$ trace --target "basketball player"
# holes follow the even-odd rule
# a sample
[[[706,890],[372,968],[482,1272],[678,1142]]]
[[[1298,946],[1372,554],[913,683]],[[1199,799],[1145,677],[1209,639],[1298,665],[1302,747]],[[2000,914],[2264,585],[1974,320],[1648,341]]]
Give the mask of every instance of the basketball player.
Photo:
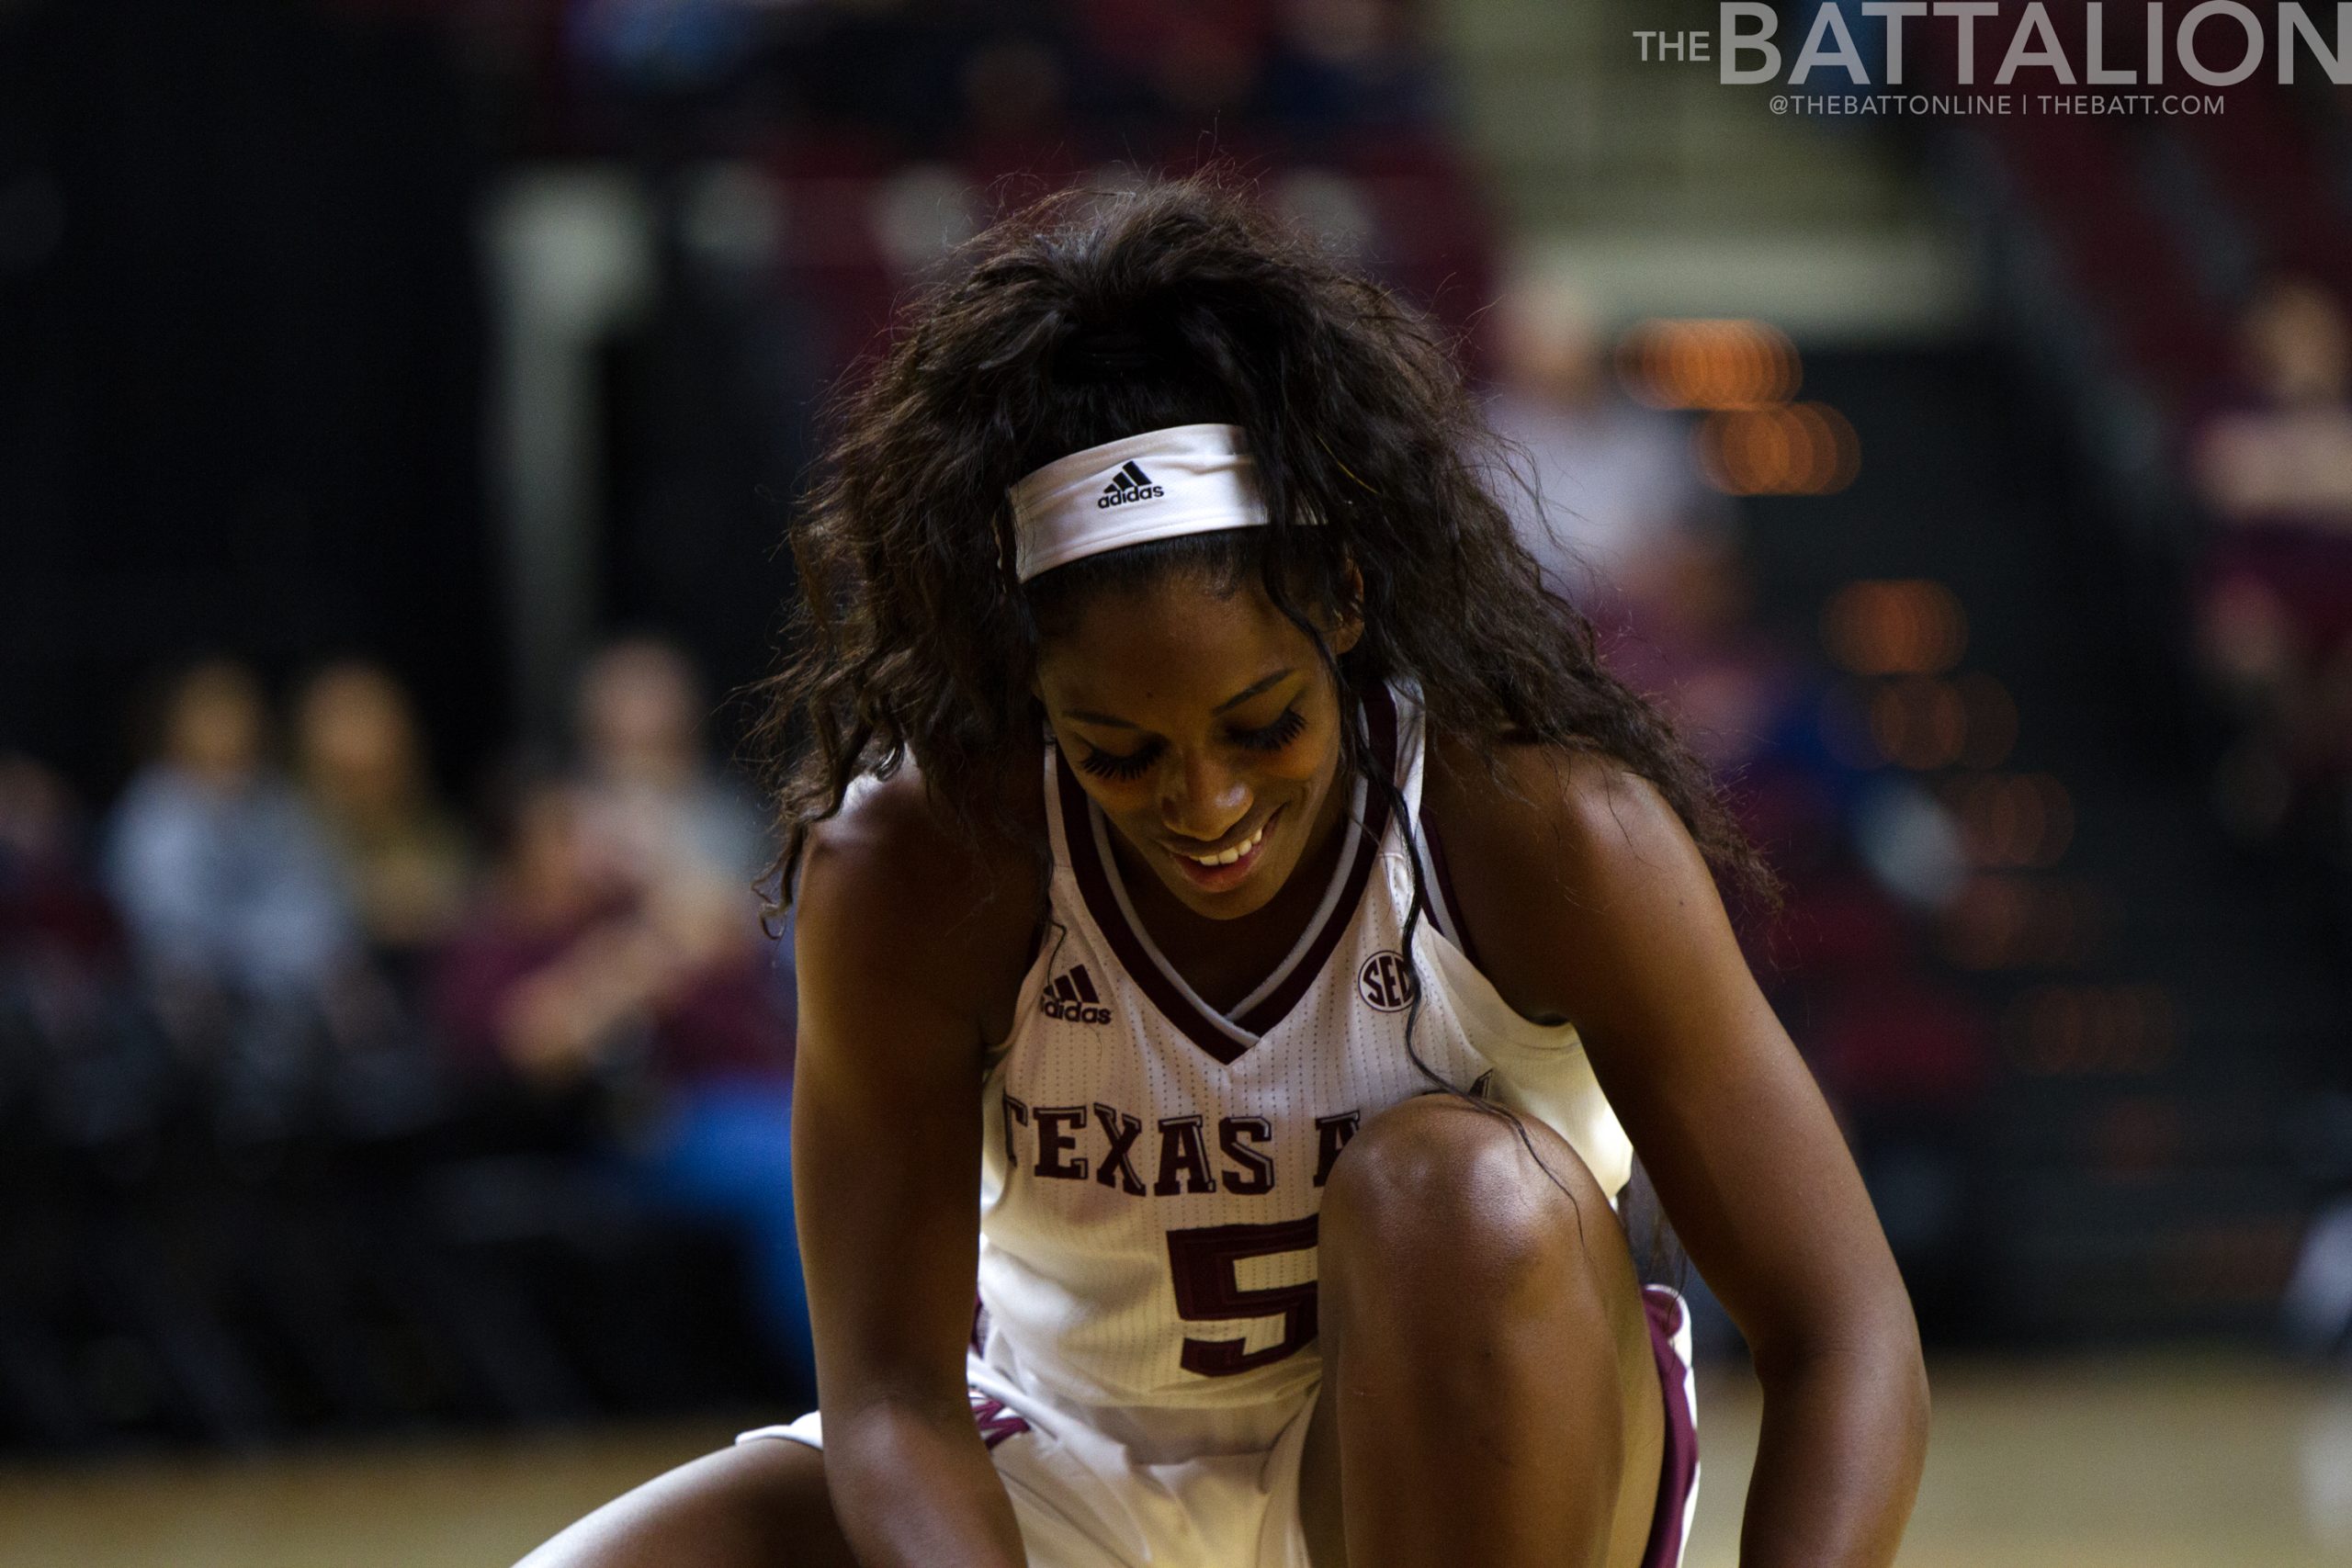
[[[1767,1404],[1742,1552],[1748,1568],[1850,1568],[1891,1562],[1921,1467],[1927,1395],[1905,1291],[1833,1121],[1744,965],[1709,869],[1760,874],[1698,767],[1653,712],[1595,663],[1589,627],[1552,595],[1475,475],[1479,420],[1445,353],[1409,313],[1211,183],[1047,201],[983,235],[852,401],[798,538],[807,606],[799,660],[777,682],[775,727],[803,748],[782,793],[797,902],[802,1014],[794,1144],[822,1409],[640,1487],[542,1547],[530,1568],[1014,1568],[1673,1567],[1688,1529],[1696,1464],[1680,1302],[1640,1285],[1613,1205],[1637,1147],[1681,1236],[1753,1347]]]

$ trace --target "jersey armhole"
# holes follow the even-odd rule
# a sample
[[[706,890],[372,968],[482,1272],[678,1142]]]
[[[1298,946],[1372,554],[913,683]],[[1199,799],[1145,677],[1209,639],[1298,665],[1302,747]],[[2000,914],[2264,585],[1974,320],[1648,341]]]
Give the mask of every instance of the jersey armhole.
[[[1419,825],[1422,856],[1421,871],[1431,916],[1439,930],[1477,968],[1478,954],[1470,935],[1459,916],[1460,901],[1455,894],[1440,834],[1433,822],[1425,818]]]
[[[1034,924],[1029,961],[1013,1000],[1010,1024],[1002,1038],[983,1043],[982,1069],[984,1077],[992,1073],[1005,1061],[1024,1020],[1049,981],[1052,960],[1068,931],[1049,911],[1042,914]]]

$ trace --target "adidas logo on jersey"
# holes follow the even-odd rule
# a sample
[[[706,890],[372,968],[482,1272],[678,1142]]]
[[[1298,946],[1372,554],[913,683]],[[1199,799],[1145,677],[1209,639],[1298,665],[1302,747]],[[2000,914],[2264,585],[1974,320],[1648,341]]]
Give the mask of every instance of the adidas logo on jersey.
[[[1040,1010],[1046,1016],[1068,1021],[1097,1025],[1109,1023],[1113,1018],[1110,1010],[1102,1004],[1083,963],[1052,979],[1041,998]]]
[[[1096,503],[1100,510],[1164,497],[1164,488],[1151,481],[1147,473],[1131,460],[1122,466],[1103,490]]]

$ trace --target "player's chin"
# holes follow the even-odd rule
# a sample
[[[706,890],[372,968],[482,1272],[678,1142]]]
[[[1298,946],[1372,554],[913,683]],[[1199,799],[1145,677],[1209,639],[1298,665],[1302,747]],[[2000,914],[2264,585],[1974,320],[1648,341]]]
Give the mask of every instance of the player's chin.
[[[1274,889],[1260,893],[1253,890],[1246,894],[1239,891],[1215,895],[1204,895],[1195,890],[1178,888],[1177,893],[1190,910],[1205,918],[1222,920],[1238,919],[1255,913],[1271,901]]]
[[[1213,894],[1188,887],[1174,888],[1187,908],[1208,919],[1227,920],[1239,919],[1256,912],[1266,905],[1279,888],[1281,882],[1277,879],[1262,891],[1253,886]]]

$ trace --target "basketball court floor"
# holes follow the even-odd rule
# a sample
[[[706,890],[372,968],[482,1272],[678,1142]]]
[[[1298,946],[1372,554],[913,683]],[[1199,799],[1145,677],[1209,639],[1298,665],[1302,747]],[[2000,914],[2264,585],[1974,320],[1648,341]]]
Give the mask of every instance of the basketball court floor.
[[[1928,1475],[1900,1562],[1914,1568],[2352,1568],[2352,1379],[2253,1361],[2196,1358],[2090,1363],[1939,1363],[1935,1370],[1936,1423]],[[0,1568],[502,1568],[566,1520],[658,1471],[727,1440],[724,1422],[551,1437],[347,1447],[254,1459],[153,1457],[73,1466],[16,1466],[0,1472]],[[1736,1568],[1738,1504],[1754,1448],[1759,1404],[1745,1372],[1713,1374],[1701,1383],[1703,1487],[1689,1568]]]

